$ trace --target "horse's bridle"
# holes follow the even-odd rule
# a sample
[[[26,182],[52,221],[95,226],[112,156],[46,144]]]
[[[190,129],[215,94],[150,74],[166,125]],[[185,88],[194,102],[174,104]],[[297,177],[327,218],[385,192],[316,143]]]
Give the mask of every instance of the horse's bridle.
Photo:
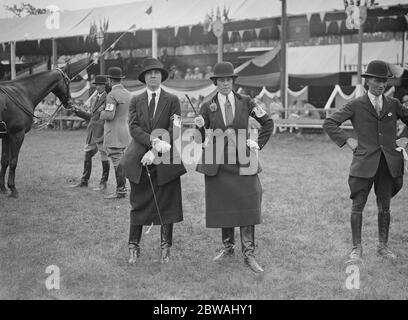
[[[56,70],[61,74],[65,84],[67,86],[68,90],[69,93],[69,88],[71,81],[71,80],[67,74],[60,68],[56,68],[55,70]],[[67,101],[67,102],[69,101],[69,97]],[[62,100],[61,103],[63,104]],[[65,106],[64,107],[65,109]]]

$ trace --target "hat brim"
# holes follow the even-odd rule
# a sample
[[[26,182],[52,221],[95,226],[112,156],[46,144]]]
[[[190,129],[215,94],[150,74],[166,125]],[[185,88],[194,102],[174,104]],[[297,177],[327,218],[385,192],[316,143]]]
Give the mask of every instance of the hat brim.
[[[212,80],[219,78],[237,78],[238,76],[238,74],[216,74],[218,75],[213,75],[209,77]]]
[[[118,79],[122,79],[126,77],[124,76],[119,77],[117,76],[111,76],[107,75],[107,78]]]
[[[391,76],[385,76],[368,73],[365,73],[360,76],[363,78],[372,77],[376,78],[385,79],[390,79],[395,77]]]
[[[160,81],[164,82],[168,77],[168,71],[165,69],[157,67],[150,67],[152,68],[147,68],[143,70],[142,71],[139,75],[138,78],[140,82],[145,83],[145,74],[149,71],[153,70],[157,70],[161,72],[162,76],[162,80]]]

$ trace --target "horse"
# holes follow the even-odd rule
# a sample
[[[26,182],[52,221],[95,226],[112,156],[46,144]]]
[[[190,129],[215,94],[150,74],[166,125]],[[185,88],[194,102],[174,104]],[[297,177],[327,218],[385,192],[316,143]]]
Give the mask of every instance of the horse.
[[[31,75],[15,80],[0,82],[0,113],[3,108],[2,117],[7,126],[7,133],[0,137],[2,140],[2,148],[0,178],[0,194],[7,194],[7,190],[5,186],[5,177],[8,166],[9,172],[7,185],[11,192],[8,197],[18,198],[18,192],[15,185],[15,175],[20,149],[24,140],[26,132],[29,132],[33,123],[34,110],[38,103],[44,99],[50,92],[54,93],[59,99],[64,107],[68,109],[72,108],[73,104],[70,94],[70,79],[66,73],[66,68],[61,69],[57,68],[50,71],[46,71]]]

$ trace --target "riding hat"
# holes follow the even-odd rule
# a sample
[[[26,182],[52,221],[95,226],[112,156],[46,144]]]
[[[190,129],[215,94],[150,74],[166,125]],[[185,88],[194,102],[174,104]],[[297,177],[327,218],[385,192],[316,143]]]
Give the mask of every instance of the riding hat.
[[[107,78],[120,79],[124,78],[123,74],[122,76],[122,72],[121,68],[117,67],[112,67],[108,69],[108,73]]]
[[[215,64],[213,71],[213,73],[210,77],[211,80],[218,79],[216,78],[228,77],[237,78],[238,76],[239,75],[234,73],[234,69],[232,63],[226,61],[222,61]]]
[[[105,85],[107,81],[107,77],[103,75],[96,75],[94,80],[93,84],[100,85]]]
[[[164,67],[160,61],[154,58],[146,58],[143,63],[143,68],[138,77],[139,81],[140,81],[145,84],[145,74],[149,71],[153,70],[157,70],[161,72],[162,76],[162,82],[164,82],[168,77],[168,72]]]
[[[368,65],[365,73],[364,73],[360,76],[364,78],[371,77],[386,79],[393,78],[393,76],[390,72],[390,71],[386,62],[379,60],[372,60]]]

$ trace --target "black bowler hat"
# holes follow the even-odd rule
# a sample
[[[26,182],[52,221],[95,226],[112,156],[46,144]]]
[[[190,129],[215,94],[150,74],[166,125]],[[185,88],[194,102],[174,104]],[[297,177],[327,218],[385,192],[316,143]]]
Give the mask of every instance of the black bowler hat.
[[[383,61],[379,60],[372,60],[368,65],[365,73],[364,73],[360,76],[364,78],[370,77],[374,77],[378,78],[385,79],[393,78],[393,75],[391,74],[387,63]]]
[[[108,69],[108,73],[107,77],[110,78],[117,79],[121,79],[125,77],[122,75],[122,71],[121,68],[117,67],[112,67]]]
[[[213,75],[210,76],[210,79],[213,80],[218,78],[227,77],[237,78],[238,76],[239,75],[234,73],[234,69],[232,63],[226,61],[222,61],[215,64],[213,71]]]
[[[145,84],[145,74],[149,71],[153,70],[157,70],[161,72],[162,76],[162,82],[164,82],[168,77],[168,72],[164,67],[160,61],[154,58],[146,58],[143,62],[143,68],[141,72],[138,77],[139,81],[140,81]]]
[[[102,75],[96,75],[94,80],[93,83],[93,84],[102,85],[106,84],[107,80],[106,76]]]

